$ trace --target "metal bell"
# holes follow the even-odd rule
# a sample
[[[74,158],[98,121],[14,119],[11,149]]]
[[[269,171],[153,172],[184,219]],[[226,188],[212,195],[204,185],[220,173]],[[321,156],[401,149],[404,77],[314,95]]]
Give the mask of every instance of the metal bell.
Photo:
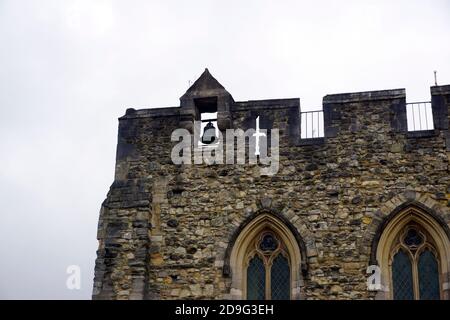
[[[216,130],[212,122],[208,122],[204,129],[203,135],[201,141],[205,144],[210,144],[216,141]]]

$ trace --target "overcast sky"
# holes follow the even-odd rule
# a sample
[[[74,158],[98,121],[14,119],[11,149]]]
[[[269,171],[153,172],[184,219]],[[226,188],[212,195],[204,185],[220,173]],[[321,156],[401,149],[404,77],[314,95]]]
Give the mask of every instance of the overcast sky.
[[[124,1],[0,0],[0,209],[2,220],[0,224],[0,298],[90,299],[97,243],[96,234],[99,209],[113,180],[118,118],[129,108],[179,106],[179,98],[206,67],[237,100],[301,97],[302,110],[320,109],[324,94],[406,87],[407,101],[430,100],[429,87],[434,83],[433,70],[438,70],[439,84],[450,84],[450,0],[415,1],[246,1]],[[67,265],[80,265],[82,273],[82,290],[68,290],[65,285]]]

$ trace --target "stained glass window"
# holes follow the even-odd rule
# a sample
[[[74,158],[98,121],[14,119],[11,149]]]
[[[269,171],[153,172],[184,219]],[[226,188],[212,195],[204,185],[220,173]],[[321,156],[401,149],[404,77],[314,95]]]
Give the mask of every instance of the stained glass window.
[[[290,299],[291,286],[289,258],[284,245],[271,230],[264,230],[254,240],[252,246],[256,251],[250,251],[252,257],[247,268],[247,299],[256,300],[270,299],[279,300],[286,300]]]
[[[417,247],[424,242],[422,237],[417,230],[413,229],[409,229],[404,239],[405,244],[410,247]]]
[[[247,298],[250,300],[265,300],[265,289],[266,285],[265,276],[265,267],[263,262],[261,258],[256,255],[251,260],[248,267],[247,272]]]
[[[391,275],[392,283],[390,283],[392,298],[400,300],[438,300],[441,296],[441,288],[439,262],[441,258],[437,249],[436,242],[429,230],[423,226],[417,221],[410,221],[400,232],[395,241],[391,245],[393,257],[392,255]]]
[[[418,263],[419,283],[420,299],[427,300],[440,300],[439,278],[438,269],[438,265],[435,257],[431,251],[428,249],[421,253]]]
[[[290,299],[290,270],[288,261],[283,255],[279,254],[273,262],[271,272],[271,300],[286,300]]]
[[[265,234],[263,238],[260,243],[260,249],[265,252],[273,251],[278,247],[278,243],[276,239],[270,234]]]
[[[411,261],[408,255],[402,250],[395,254],[393,261],[392,268],[393,292],[395,300],[413,300],[414,298],[413,284],[412,269]]]

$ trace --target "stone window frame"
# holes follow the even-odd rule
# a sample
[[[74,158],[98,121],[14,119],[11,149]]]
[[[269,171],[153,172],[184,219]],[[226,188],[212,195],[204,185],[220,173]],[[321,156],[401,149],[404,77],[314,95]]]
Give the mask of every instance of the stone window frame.
[[[273,215],[266,213],[262,213],[255,218],[242,229],[235,241],[230,256],[230,266],[232,270],[232,275],[230,295],[234,299],[246,299],[247,295],[246,289],[247,283],[246,272],[249,259],[249,255],[254,247],[255,240],[265,231],[270,230],[283,245],[284,251],[287,253],[290,270],[290,297],[294,300],[300,298],[302,279],[300,266],[302,260],[300,248],[294,235],[284,223]]]
[[[243,297],[247,297],[247,272],[249,264],[253,257],[258,256],[262,261],[264,265],[265,269],[265,294],[266,300],[271,300],[271,278],[272,266],[274,259],[281,255],[287,259],[290,270],[291,268],[291,260],[283,241],[279,239],[278,235],[269,228],[261,231],[259,236],[255,237],[249,245],[244,262],[243,279]],[[264,251],[259,248],[260,243],[265,236],[271,234],[278,242],[277,249],[270,251]],[[292,299],[292,290],[290,290],[290,299]]]
[[[443,293],[442,286],[443,282],[441,268],[441,264],[438,250],[436,250],[436,245],[433,239],[426,230],[416,223],[412,222],[404,227],[404,229],[398,234],[396,239],[393,244],[389,259],[389,276],[391,287],[393,283],[393,276],[392,267],[394,256],[402,249],[408,256],[411,262],[413,286],[413,294],[415,300],[420,300],[419,285],[419,276],[418,265],[420,256],[425,250],[429,250],[435,257],[438,265],[438,274],[440,290],[440,299],[443,299]],[[412,228],[424,238],[423,243],[414,249],[403,242],[406,235]],[[392,298],[393,296],[393,290],[392,292]]]
[[[392,270],[392,260],[393,256],[402,245],[399,240],[404,233],[413,226],[425,235],[428,247],[431,248],[437,259],[439,271],[439,279],[440,295],[441,299],[448,299],[446,292],[448,289],[449,284],[446,280],[448,276],[450,268],[450,240],[442,226],[430,215],[425,211],[414,206],[410,206],[399,212],[385,227],[380,237],[377,248],[376,256],[381,272],[381,283],[385,299],[393,299]],[[416,290],[418,289],[414,284],[415,292],[415,297],[417,297]],[[413,277],[417,277],[417,272],[413,272]],[[417,283],[417,279],[413,279],[413,283]],[[412,265],[414,269],[414,263],[412,260]]]

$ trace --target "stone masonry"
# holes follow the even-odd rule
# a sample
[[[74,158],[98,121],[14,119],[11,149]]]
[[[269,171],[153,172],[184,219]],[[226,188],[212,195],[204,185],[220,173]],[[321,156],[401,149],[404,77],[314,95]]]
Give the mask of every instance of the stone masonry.
[[[270,212],[295,228],[301,237],[303,281],[301,291],[301,299],[374,299],[378,292],[368,290],[366,268],[372,263],[376,263],[372,247],[380,225],[398,207],[413,202],[427,208],[442,222],[450,227],[450,85],[431,87],[434,130],[407,132],[405,89],[327,95],[323,98],[324,138],[300,139],[300,99],[261,100],[238,102],[206,71],[181,98],[181,107],[128,110],[119,122],[115,177],[106,199],[101,206],[98,228],[98,246],[93,293],[93,299],[231,299],[229,253],[235,238],[244,223],[261,212]],[[171,133],[178,128],[193,129],[193,122],[199,118],[197,105],[202,101],[217,106],[219,129],[239,128],[244,130],[255,127],[255,119],[259,116],[262,129],[280,129],[280,161],[278,173],[272,176],[260,176],[257,165],[216,164],[212,165],[174,165],[171,160],[171,151],[176,142],[171,142]]]

